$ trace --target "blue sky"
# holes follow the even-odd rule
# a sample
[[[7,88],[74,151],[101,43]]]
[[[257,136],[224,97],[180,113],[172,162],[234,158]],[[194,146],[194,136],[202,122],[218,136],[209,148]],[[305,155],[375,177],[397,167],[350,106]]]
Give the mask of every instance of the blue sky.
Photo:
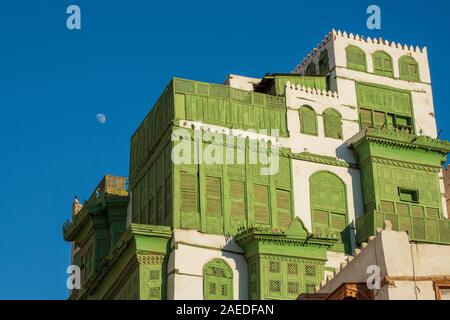
[[[70,207],[75,193],[82,199],[86,199],[104,174],[128,175],[129,141],[131,135],[166,85],[173,76],[221,83],[229,73],[259,77],[268,72],[289,72],[333,28],[373,37],[381,37],[398,42],[428,47],[434,90],[434,99],[439,129],[444,130],[441,137],[450,140],[447,88],[450,71],[446,56],[450,51],[449,15],[450,5],[448,1],[320,1],[211,1],[161,1],[157,4],[142,0],[115,1],[91,0],[55,1],[44,0],[36,1],[11,0],[0,3],[0,219],[0,299],[63,299],[67,297],[65,285],[70,246],[63,241],[61,225],[70,215]],[[82,12],[82,31],[69,31],[66,27],[66,7],[71,4],[80,5]],[[366,28],[366,8],[371,4],[379,4],[382,10],[382,30],[371,31]],[[103,125],[96,121],[96,113],[104,113],[108,121]]]

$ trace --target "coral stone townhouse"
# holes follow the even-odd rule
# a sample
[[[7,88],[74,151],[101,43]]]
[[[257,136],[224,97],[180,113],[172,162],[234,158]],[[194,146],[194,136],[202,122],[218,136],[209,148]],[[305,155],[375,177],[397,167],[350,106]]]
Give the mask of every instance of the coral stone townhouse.
[[[81,287],[70,292],[70,299],[141,299],[274,300],[317,299],[327,300],[354,299],[444,299],[449,297],[450,255],[450,225],[445,194],[443,165],[450,150],[450,143],[438,139],[427,50],[380,39],[372,39],[334,30],[291,72],[266,74],[262,79],[230,74],[223,85],[173,78],[131,138],[129,181],[123,177],[106,176],[85,203],[74,202],[71,221],[63,226],[64,239],[72,243],[72,264],[80,267]],[[380,268],[380,286],[372,290],[368,284],[370,266]],[[208,153],[232,155],[232,161],[199,161],[199,155]],[[262,149],[271,162],[253,161],[253,151]],[[267,165],[274,165],[275,170],[262,174]],[[178,152],[185,161],[173,161]]]

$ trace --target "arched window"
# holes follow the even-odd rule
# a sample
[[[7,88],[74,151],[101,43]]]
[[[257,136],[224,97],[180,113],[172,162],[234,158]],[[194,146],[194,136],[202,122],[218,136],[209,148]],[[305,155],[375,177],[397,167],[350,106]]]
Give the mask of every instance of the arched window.
[[[373,55],[374,74],[375,74],[388,77],[393,77],[393,66],[392,59],[386,52],[382,51],[376,51]]]
[[[306,72],[306,76],[316,76],[316,66],[312,61],[307,67]]]
[[[316,135],[318,134],[317,129],[317,116],[315,111],[309,106],[306,106],[306,105],[301,107],[299,113],[300,119],[301,133],[311,135]]]
[[[233,300],[233,273],[231,268],[224,260],[220,259],[214,259],[205,265],[203,269],[203,290],[204,300]]]
[[[342,126],[342,117],[340,113],[336,110],[331,108],[324,111],[323,115],[325,132],[325,136],[329,138],[339,139],[343,139]]]
[[[332,235],[339,236],[342,231],[346,228],[348,223],[347,218],[347,202],[346,187],[344,183],[339,177],[332,173],[327,171],[321,171],[314,174],[310,177],[310,192],[313,233],[326,237]]]
[[[399,59],[400,79],[410,81],[420,81],[420,77],[419,72],[418,65],[415,59],[409,56],[403,56]]]
[[[328,74],[329,70],[329,59],[328,52],[329,51],[325,50],[321,52],[319,60],[319,73],[321,76],[325,76]]]
[[[366,56],[364,51],[358,47],[351,45],[350,45],[346,47],[346,52],[347,68],[353,70],[366,72],[367,71],[366,60]]]

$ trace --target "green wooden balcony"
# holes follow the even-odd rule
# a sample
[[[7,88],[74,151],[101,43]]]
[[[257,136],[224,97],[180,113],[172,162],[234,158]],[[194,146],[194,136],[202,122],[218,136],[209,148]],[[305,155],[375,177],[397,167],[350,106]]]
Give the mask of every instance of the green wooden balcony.
[[[84,221],[88,214],[87,210],[88,206],[98,202],[106,197],[117,197],[121,198],[128,197],[128,178],[116,176],[108,175],[103,177],[103,178],[93,192],[88,200],[83,203],[83,207],[77,214],[72,217],[72,221],[66,221],[63,225],[63,232],[65,236],[77,225]]]
[[[376,235],[376,230],[379,228],[383,228],[384,221],[389,220],[392,224],[394,231],[406,231],[409,235],[411,241],[418,242],[441,244],[450,245],[450,220],[422,217],[416,217],[408,215],[389,214],[375,211],[367,214],[356,220],[356,237],[358,244],[368,240],[369,237]]]

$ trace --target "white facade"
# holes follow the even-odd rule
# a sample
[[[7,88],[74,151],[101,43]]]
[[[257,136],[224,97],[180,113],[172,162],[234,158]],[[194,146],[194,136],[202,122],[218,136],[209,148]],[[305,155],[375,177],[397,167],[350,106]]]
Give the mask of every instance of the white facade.
[[[318,294],[330,294],[345,284],[366,284],[373,272],[373,266],[378,267],[380,271],[379,283],[380,287],[372,291],[374,300],[436,300],[435,284],[449,279],[450,271],[450,246],[410,243],[407,233],[392,231],[389,226],[384,231],[379,231],[377,236],[372,238],[367,244],[363,244],[362,249],[357,251],[354,259],[349,259],[335,270],[334,275],[330,275],[324,280]]]
[[[311,54],[293,72],[304,76],[308,63],[313,62],[317,65],[322,50],[328,50],[330,73],[330,87],[334,90],[328,92],[297,86],[287,83],[286,88],[287,119],[289,138],[279,138],[279,146],[289,148],[296,154],[305,152],[344,161],[348,166],[338,166],[303,160],[292,160],[293,187],[295,212],[308,231],[312,233],[310,189],[309,180],[314,173],[327,170],[339,177],[346,186],[349,224],[353,223],[364,214],[360,172],[353,168],[357,162],[353,151],[348,148],[347,141],[360,131],[356,83],[371,83],[411,91],[416,133],[436,138],[437,134],[429,67],[426,48],[422,49],[405,46],[379,39],[367,39],[333,30]],[[203,265],[216,258],[224,259],[233,270],[234,299],[247,299],[247,267],[243,251],[237,243],[222,236],[205,235],[195,231],[175,230],[168,266],[168,299],[203,299]],[[399,233],[387,230],[382,232],[352,263],[321,289],[320,293],[331,293],[341,284],[346,282],[365,282],[367,278],[366,268],[370,265],[380,265],[384,275],[394,276],[437,275],[450,274],[450,247],[411,244],[406,233]],[[376,295],[376,299],[431,299],[435,294],[430,280],[417,283],[406,281],[395,281],[396,287],[383,287]],[[333,139],[325,137],[323,114],[329,107],[337,110],[342,115],[343,139]],[[394,78],[383,77],[373,73],[372,53],[381,49],[392,57]],[[415,82],[400,80],[398,59],[405,55],[413,57],[418,63],[421,82]],[[306,105],[316,112],[318,119],[318,136],[301,134],[299,108]],[[346,65],[346,48],[351,44],[366,52],[367,72],[349,70]],[[250,91],[262,80],[231,74],[225,83],[234,88]],[[194,127],[232,135],[243,134],[237,130],[180,120],[180,127],[189,128]],[[327,268],[338,268],[349,258],[342,253],[328,252]],[[445,213],[447,206],[444,184],[441,178],[442,203]],[[252,139],[269,138],[264,136],[253,135]],[[352,247],[357,246],[353,238]],[[443,257],[440,261],[436,256]]]
[[[247,287],[248,285],[247,272],[247,264],[245,259],[243,250],[235,241],[224,236],[203,234],[194,230],[174,230],[171,246],[171,251],[169,256],[167,272],[168,286],[167,291],[169,300],[203,300],[203,278],[204,274],[203,269],[206,264],[215,259],[222,259],[230,266],[233,271],[233,294],[235,300],[244,300],[248,299]]]

